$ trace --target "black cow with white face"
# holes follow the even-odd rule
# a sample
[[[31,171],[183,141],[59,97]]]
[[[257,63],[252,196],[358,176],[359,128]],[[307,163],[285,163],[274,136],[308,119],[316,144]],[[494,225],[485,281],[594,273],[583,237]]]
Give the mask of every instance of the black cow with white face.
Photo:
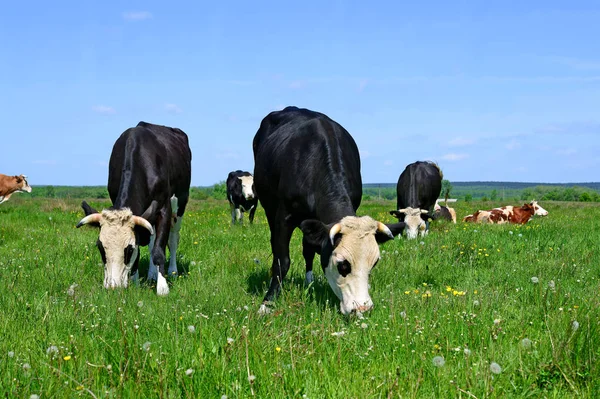
[[[86,215],[76,227],[89,224],[100,228],[97,244],[105,267],[104,288],[127,287],[130,273],[137,281],[140,246],[149,245],[150,255],[150,266],[147,280],[157,280],[157,295],[165,295],[169,293],[165,269],[167,244],[170,251],[169,275],[177,273],[176,254],[183,215],[188,201],[191,176],[191,152],[186,134],[180,129],[140,122],[136,127],[126,130],[117,140],[113,148],[109,164],[108,190],[113,206],[100,212],[93,209],[84,201],[81,205]]]
[[[299,226],[303,233],[303,253],[306,263],[306,281],[311,282],[314,256],[317,252],[321,257],[321,264],[331,287],[340,300],[341,313],[346,314],[356,311],[361,312],[369,310],[373,305],[368,289],[368,276],[380,257],[378,244],[391,239],[404,228],[404,224],[386,225],[367,216],[358,217],[355,212],[361,203],[362,189],[359,152],[353,139],[344,128],[324,114],[294,107],[288,107],[281,111],[272,112],[263,119],[253,142],[255,162],[254,182],[258,196],[267,216],[271,234],[271,246],[273,254],[272,277],[269,288],[259,312],[266,313],[270,309],[265,305],[275,298],[290,267],[289,245],[293,230]]]
[[[226,183],[227,189],[227,197],[230,204],[231,211],[232,225],[239,221],[241,225],[243,222],[243,212],[249,212],[249,220],[252,224],[258,203],[258,198],[254,186],[254,180],[252,174],[245,171],[237,170],[229,173]]]
[[[433,218],[433,208],[441,192],[442,180],[443,176],[441,171],[435,163],[431,162],[426,162],[418,161],[407,166],[400,176],[397,185],[397,210],[390,211],[390,214],[397,217],[400,222],[405,222],[406,226],[405,231],[409,239],[415,239],[419,234],[423,236],[427,234],[429,229],[428,219]]]

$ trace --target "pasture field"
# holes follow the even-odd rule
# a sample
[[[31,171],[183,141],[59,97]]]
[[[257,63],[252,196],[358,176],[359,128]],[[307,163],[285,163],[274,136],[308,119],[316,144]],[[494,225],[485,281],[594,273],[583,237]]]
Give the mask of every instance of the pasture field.
[[[362,319],[344,317],[322,271],[315,265],[315,283],[305,288],[299,230],[292,239],[292,267],[273,314],[263,317],[256,314],[268,284],[271,259],[268,227],[261,207],[252,226],[231,226],[227,201],[191,201],[183,223],[178,262],[182,273],[173,283],[169,297],[159,297],[146,285],[108,292],[102,287],[103,270],[96,246],[97,230],[74,227],[83,215],[78,200],[33,198],[21,193],[0,206],[0,395],[12,398],[63,398],[84,397],[107,398],[287,398],[413,398],[600,397],[600,205],[591,203],[541,202],[550,215],[522,226],[433,223],[430,236],[412,241],[397,239],[382,245],[382,259],[371,274],[371,295],[376,307]],[[358,211],[389,223],[395,202],[366,201]],[[502,203],[455,203],[460,218],[473,211]],[[142,249],[142,272],[148,268],[148,250]],[[107,200],[91,200],[92,207],[109,206]]]

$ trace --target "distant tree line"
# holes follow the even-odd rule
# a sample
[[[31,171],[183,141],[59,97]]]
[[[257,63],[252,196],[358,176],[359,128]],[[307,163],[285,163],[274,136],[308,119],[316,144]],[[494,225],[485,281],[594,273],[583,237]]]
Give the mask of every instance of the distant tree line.
[[[557,184],[537,184],[533,183],[528,186],[523,186],[528,183],[494,182],[451,182],[443,179],[441,197],[443,199],[447,190],[450,198],[454,198],[468,202],[473,200],[484,201],[490,200],[515,201],[546,200],[565,201],[600,202],[600,183],[585,183],[581,185]],[[33,186],[31,197],[107,199],[109,195],[105,186]],[[388,183],[363,185],[363,200],[375,199],[388,200],[396,200],[396,184]],[[225,180],[211,186],[203,187],[191,187],[189,198],[199,200],[215,199],[220,200],[226,199],[226,187]]]

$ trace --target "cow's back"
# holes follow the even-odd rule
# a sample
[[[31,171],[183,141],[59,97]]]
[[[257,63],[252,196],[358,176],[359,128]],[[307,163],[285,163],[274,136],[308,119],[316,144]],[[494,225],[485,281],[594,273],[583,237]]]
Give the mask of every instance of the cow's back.
[[[438,166],[431,162],[426,162],[418,161],[407,166],[400,176],[397,185],[397,209],[402,209],[407,207],[425,209],[431,211],[441,192],[442,174]]]
[[[360,172],[360,160],[357,146],[350,134],[341,126],[324,114],[294,107],[288,107],[281,111],[272,112],[264,118],[253,142],[255,164],[254,181],[256,190],[261,203],[267,212],[278,206],[282,200],[289,212],[299,217],[313,217],[325,222],[336,215],[327,215],[325,209],[334,201],[349,201],[350,205],[355,211],[360,204],[362,192],[362,184]]]
[[[127,129],[117,140],[114,145],[109,164],[108,190],[114,205],[118,207],[124,205],[118,203],[125,191],[135,190],[137,195],[142,195],[150,200],[155,199],[163,200],[174,195],[187,201],[191,179],[191,152],[187,136],[181,129],[141,122],[136,127]]]

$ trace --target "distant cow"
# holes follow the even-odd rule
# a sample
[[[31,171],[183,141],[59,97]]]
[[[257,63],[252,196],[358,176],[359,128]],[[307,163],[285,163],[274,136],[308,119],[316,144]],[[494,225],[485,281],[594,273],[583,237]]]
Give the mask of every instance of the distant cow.
[[[447,220],[456,223],[456,213],[454,209],[450,207],[446,206],[441,206],[437,200],[434,206],[434,219],[438,220],[439,219]]]
[[[484,210],[480,210],[471,215],[467,215],[463,220],[465,222],[488,223],[493,224],[502,224],[506,223],[523,224],[527,223],[533,215],[547,216],[548,212],[540,206],[537,201],[533,201],[528,204],[524,204],[522,207],[507,206],[493,209],[488,211]]]
[[[419,233],[423,236],[428,233],[429,226],[428,219],[432,219],[432,213],[434,205],[440,194],[443,176],[441,171],[435,163],[418,161],[407,166],[400,176],[397,185],[397,210],[390,211],[390,214],[398,218],[399,222],[405,222],[406,226],[405,231],[408,239],[415,239]]]
[[[303,253],[306,263],[306,281],[311,282],[314,254],[320,254],[321,264],[331,288],[340,300],[340,309],[343,314],[372,309],[373,303],[369,295],[368,276],[380,257],[378,244],[391,239],[402,230],[405,224],[386,225],[367,216],[357,217],[355,212],[361,203],[362,189],[359,152],[353,139],[344,128],[324,114],[294,107],[288,107],[281,111],[272,112],[263,119],[253,141],[255,164],[254,180],[257,193],[266,214],[270,228],[273,257],[271,282],[259,312],[264,313],[270,312],[266,304],[275,298],[290,267],[289,245],[293,230],[299,226],[303,233]]]
[[[140,122],[136,127],[128,129],[118,138],[113,148],[109,164],[108,191],[114,206],[99,213],[83,201],[82,206],[86,215],[76,227],[88,224],[101,228],[97,244],[105,267],[104,288],[127,287],[130,273],[135,281],[138,275],[139,246],[149,245],[150,261],[148,280],[157,280],[157,295],[167,295],[170,291],[165,277],[166,249],[167,243],[170,251],[169,275],[177,273],[176,254],[183,215],[188,201],[191,176],[191,152],[186,134],[180,129]]]
[[[30,193],[32,190],[27,181],[27,176],[23,175],[17,176],[8,176],[0,173],[0,204],[9,200],[12,194],[22,192],[26,192]]]
[[[227,186],[227,197],[230,204],[231,212],[232,224],[235,224],[238,220],[241,225],[243,222],[243,212],[249,212],[249,220],[252,224],[258,203],[258,199],[254,187],[254,177],[248,172],[237,170],[229,173],[226,184]]]

